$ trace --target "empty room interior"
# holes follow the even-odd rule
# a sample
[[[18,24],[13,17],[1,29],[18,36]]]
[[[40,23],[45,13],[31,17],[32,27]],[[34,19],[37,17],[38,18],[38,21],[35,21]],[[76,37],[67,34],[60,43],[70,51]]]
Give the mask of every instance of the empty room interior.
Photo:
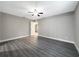
[[[79,57],[79,1],[0,1],[0,57]]]

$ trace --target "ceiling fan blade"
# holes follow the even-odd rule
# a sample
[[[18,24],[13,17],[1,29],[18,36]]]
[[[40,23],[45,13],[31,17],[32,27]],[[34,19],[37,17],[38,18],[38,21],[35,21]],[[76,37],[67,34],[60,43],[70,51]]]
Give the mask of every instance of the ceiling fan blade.
[[[41,14],[43,14],[43,12],[38,13]]]
[[[31,15],[34,16],[34,14]]]
[[[39,13],[38,16],[40,16]]]
[[[32,12],[27,12],[30,13],[34,13]]]

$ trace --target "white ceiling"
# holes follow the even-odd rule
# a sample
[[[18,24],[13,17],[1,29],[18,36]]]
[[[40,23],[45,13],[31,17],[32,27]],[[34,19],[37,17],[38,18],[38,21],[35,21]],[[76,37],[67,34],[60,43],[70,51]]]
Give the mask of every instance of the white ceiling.
[[[14,15],[22,17],[25,17],[32,20],[35,19],[40,19],[46,17],[52,16],[64,13],[70,12],[75,10],[77,3],[77,1],[3,1],[5,2],[1,1],[0,4],[0,11],[3,12]],[[27,12],[32,11],[34,10],[32,9],[37,9],[37,11],[45,13],[39,17],[37,16],[33,16]]]

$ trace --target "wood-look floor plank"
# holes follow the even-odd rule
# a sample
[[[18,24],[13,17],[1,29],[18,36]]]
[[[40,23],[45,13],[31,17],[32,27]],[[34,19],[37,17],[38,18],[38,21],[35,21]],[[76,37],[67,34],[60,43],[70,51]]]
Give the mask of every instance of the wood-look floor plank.
[[[20,52],[23,52],[23,55],[28,57],[29,56],[30,56],[28,52],[24,50],[26,50],[24,47],[23,43],[20,42],[22,41],[17,41],[14,43],[19,43],[17,44],[18,48],[22,51]],[[19,45],[20,45],[20,46],[19,47]],[[26,47],[27,49],[27,46]]]
[[[14,41],[12,42],[11,43],[11,47],[10,45],[13,55],[13,56],[18,57],[16,56],[20,57],[21,55],[21,54],[15,44],[15,41]]]
[[[35,47],[31,45],[34,45],[28,42],[27,44],[26,41],[23,42],[26,48],[27,46],[30,50],[29,53],[30,51],[32,55],[36,54],[36,56],[41,56],[39,55],[43,56],[47,56],[38,49],[35,49]],[[38,52],[39,52],[39,53],[38,54]]]
[[[0,49],[0,57],[4,56],[4,52],[3,54],[4,50],[4,45],[1,44]]]
[[[24,42],[30,44],[28,45],[32,47],[32,51],[34,48],[35,52],[36,50],[38,54],[38,52],[42,54],[40,55],[43,55],[43,57],[48,56],[53,56],[51,55],[56,56],[55,54],[53,55],[52,53],[52,55],[48,53],[44,50],[40,48],[37,47],[37,45],[34,46],[33,40],[31,40],[27,42],[24,41]],[[33,44],[32,45],[32,43],[33,43]],[[40,50],[41,50],[41,51],[40,52]]]
[[[63,53],[64,51],[62,50],[62,53],[60,53],[61,50],[59,52],[58,49],[60,49],[62,47],[56,46],[56,45],[55,46],[53,45],[53,47],[51,46],[51,44],[48,44],[48,42],[43,42],[44,43],[43,49],[48,49],[47,51],[52,51],[50,53],[52,52],[53,53],[54,51],[58,51],[58,52],[55,52],[55,53],[58,53],[56,55],[61,55],[61,56],[64,56],[64,54]],[[51,46],[50,48],[49,46]],[[53,47],[55,47],[54,49]],[[46,45],[46,46],[45,45]],[[45,46],[45,47],[44,47]],[[68,55],[67,56],[68,56]]]
[[[26,37],[14,40],[2,43],[0,43],[0,57],[78,57],[79,55],[74,45],[75,44],[72,44],[64,42],[51,39],[42,37],[39,36],[39,37],[30,36],[32,37]]]
[[[62,45],[56,44],[54,43],[54,44],[50,44],[50,45],[48,45],[49,44],[47,40],[44,40],[44,41],[47,41],[47,43],[48,43],[47,46],[51,46],[51,47],[49,47],[49,49],[52,47],[52,49],[53,49],[59,53],[65,56],[73,56],[70,54],[70,52],[73,52],[72,49],[69,49],[67,47],[64,47]],[[69,45],[71,47],[71,45]],[[50,43],[52,42],[53,43],[52,41]],[[60,43],[60,42],[57,42]],[[53,48],[53,47],[55,47]],[[42,45],[41,45],[42,46]],[[52,51],[53,51],[53,50]],[[75,51],[75,50],[74,50]],[[72,53],[73,54],[73,53]]]

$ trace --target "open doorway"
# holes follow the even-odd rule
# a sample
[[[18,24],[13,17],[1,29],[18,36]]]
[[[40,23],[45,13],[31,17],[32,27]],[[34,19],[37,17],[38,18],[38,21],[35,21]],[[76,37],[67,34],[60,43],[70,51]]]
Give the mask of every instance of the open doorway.
[[[31,29],[30,35],[33,36],[38,36],[38,22],[36,20],[32,20],[34,21],[31,21],[30,25]]]

